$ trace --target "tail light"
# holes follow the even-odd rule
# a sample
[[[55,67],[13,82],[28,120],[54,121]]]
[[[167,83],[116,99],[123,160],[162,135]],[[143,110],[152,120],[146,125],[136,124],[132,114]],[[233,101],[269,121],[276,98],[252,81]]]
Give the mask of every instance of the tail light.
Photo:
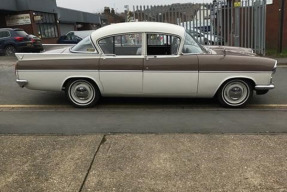
[[[36,41],[36,40],[32,38],[31,41],[33,43],[37,42]]]
[[[14,37],[15,40],[19,42],[23,41],[24,39],[24,37]]]

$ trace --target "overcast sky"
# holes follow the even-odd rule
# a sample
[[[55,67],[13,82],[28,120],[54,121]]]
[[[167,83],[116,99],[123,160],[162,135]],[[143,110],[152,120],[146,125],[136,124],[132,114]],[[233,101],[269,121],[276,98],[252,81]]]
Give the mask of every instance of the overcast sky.
[[[88,12],[97,13],[102,12],[106,6],[112,8],[113,8],[118,12],[123,12],[124,8],[124,5],[129,5],[129,6],[132,11],[132,6],[135,5],[167,5],[175,3],[200,3],[204,2],[205,3],[209,3],[213,1],[211,0],[56,0],[59,7],[61,7],[79,10]]]

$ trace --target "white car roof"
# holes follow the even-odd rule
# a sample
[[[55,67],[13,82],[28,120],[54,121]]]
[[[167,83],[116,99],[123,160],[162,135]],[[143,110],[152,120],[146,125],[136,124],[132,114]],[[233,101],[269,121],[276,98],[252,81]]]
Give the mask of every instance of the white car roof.
[[[96,40],[102,37],[109,36],[117,34],[126,33],[149,32],[153,32],[170,34],[174,34],[178,36],[183,37],[185,32],[185,29],[181,26],[180,26],[173,24],[154,22],[128,22],[124,23],[112,24],[101,28],[92,33],[91,36],[93,40]]]

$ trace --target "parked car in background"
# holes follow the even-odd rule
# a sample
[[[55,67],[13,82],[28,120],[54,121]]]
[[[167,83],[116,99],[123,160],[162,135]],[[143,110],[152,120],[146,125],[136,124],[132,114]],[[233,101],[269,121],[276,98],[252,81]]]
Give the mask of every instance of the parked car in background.
[[[33,35],[29,35],[23,30],[21,29],[3,28],[1,29],[0,30],[0,54],[4,55],[3,54],[8,56],[13,55],[17,52],[39,52],[43,50],[43,47],[40,39],[37,37]]]
[[[206,38],[204,33],[203,33],[199,30],[195,30],[191,29],[191,30],[186,31],[195,38],[200,44],[207,45],[209,44],[208,39]]]
[[[235,47],[219,46],[204,46],[198,43],[183,27],[171,24],[154,22],[131,22],[110,25],[100,28],[74,46],[36,54],[17,53],[18,62],[15,67],[16,81],[20,86],[35,90],[58,91],[65,91],[68,99],[75,107],[93,107],[102,96],[163,97],[217,98],[224,107],[241,107],[248,103],[254,92],[258,94],[265,94],[274,87],[271,76],[276,72],[277,60],[257,56],[252,49]]]
[[[96,31],[94,30],[86,30],[84,31],[71,31],[67,33],[67,34],[60,37],[57,42],[59,44],[76,44],[86,37],[90,35],[93,31]]]
[[[204,35],[207,40],[208,43],[206,44],[211,45],[224,45],[224,41],[223,37],[220,36],[212,33],[209,31],[210,32],[205,32]]]
[[[210,32],[203,32],[198,29],[190,29],[192,30],[188,30],[188,34],[189,33],[200,43],[204,45],[224,45],[224,43],[223,38],[217,35],[215,35]]]

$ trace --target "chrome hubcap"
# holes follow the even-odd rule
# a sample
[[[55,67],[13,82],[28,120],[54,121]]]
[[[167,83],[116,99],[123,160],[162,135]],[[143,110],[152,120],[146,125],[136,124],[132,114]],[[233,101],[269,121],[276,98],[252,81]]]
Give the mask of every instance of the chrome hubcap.
[[[235,101],[241,98],[243,94],[243,90],[239,87],[233,87],[230,91],[229,89],[229,93],[228,93],[231,99]]]
[[[250,92],[248,85],[247,85],[243,82],[239,82],[241,81],[227,84],[223,90],[223,99],[228,103],[232,105],[240,105],[240,104],[245,102],[248,99]]]
[[[70,98],[78,104],[86,105],[92,102],[95,97],[95,90],[93,86],[93,85],[88,82],[82,81],[77,81],[79,82],[75,82],[72,86],[71,84],[70,93]]]
[[[86,87],[78,87],[75,91],[75,93],[76,97],[77,97],[81,100],[86,100],[89,96],[89,92]]]

